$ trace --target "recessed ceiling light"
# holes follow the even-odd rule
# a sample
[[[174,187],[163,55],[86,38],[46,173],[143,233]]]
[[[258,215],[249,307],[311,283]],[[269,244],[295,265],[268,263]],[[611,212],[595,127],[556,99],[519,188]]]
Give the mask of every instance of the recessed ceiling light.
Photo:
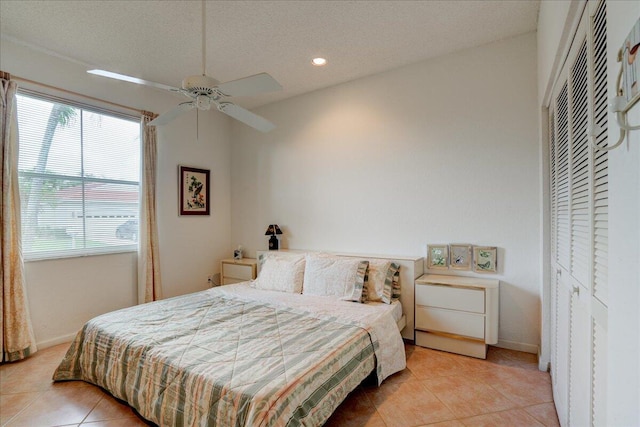
[[[326,64],[327,62],[326,58],[318,57],[313,59],[311,61],[314,66],[322,66]]]

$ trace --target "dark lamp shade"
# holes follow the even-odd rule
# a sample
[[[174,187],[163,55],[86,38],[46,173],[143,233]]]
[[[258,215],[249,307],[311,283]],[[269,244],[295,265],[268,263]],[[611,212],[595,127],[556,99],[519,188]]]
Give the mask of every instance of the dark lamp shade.
[[[280,228],[277,224],[270,224],[267,229],[265,233],[265,235],[278,235],[283,234]]]

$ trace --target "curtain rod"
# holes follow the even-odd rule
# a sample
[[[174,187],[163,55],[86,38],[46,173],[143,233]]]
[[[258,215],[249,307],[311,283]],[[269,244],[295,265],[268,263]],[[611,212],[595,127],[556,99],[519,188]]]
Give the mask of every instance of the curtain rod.
[[[32,84],[50,89],[77,96],[109,105],[138,113],[143,116],[158,116],[154,113],[144,110],[138,109],[124,105],[108,101],[76,92],[64,89],[50,85],[28,79],[17,76],[11,74],[6,72],[0,71],[0,77],[20,81],[27,83]]]

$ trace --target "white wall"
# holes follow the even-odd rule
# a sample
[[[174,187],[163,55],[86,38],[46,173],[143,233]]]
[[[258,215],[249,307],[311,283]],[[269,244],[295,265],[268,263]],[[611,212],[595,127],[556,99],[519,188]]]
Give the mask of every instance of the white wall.
[[[200,139],[196,142],[195,123],[195,111],[158,130],[158,213],[161,267],[164,295],[168,297],[205,289],[207,276],[220,270],[217,260],[229,255],[230,241],[230,124],[226,117],[216,112],[200,113]],[[25,269],[30,309],[37,343],[42,347],[71,339],[84,322],[97,315],[137,303],[136,253],[53,260],[26,262]],[[168,93],[86,74],[87,67],[77,63],[36,51],[3,39],[0,45],[0,69],[17,76],[124,105],[160,113],[169,109],[182,99]],[[212,214],[207,217],[178,217],[178,199],[177,168],[179,164],[211,169]],[[38,86],[29,86],[36,90],[47,91]],[[64,97],[74,97],[67,94],[60,94]]]
[[[425,256],[427,244],[463,242],[498,246],[500,267],[497,276],[501,281],[500,344],[535,352],[539,343],[540,305],[539,238],[539,175],[536,97],[536,37],[533,33],[453,54],[312,93],[260,108],[258,112],[276,123],[279,128],[265,135],[234,125],[232,152],[232,245],[244,244],[250,256],[267,247],[266,225],[277,222],[284,230],[283,245],[290,248]]]
[[[537,40],[538,50],[537,54],[538,62],[538,82],[543,84],[538,84],[538,98],[541,100],[550,95],[551,86],[546,83],[555,80],[555,76],[559,71],[559,63],[563,62],[569,48],[568,40],[573,37],[571,25],[565,25],[568,16],[576,16],[575,11],[582,7],[583,1],[561,0],[542,1],[539,8]],[[579,20],[579,15],[575,18]]]
[[[609,153],[609,308],[608,334],[609,342],[608,360],[609,364],[608,426],[640,426],[640,314],[638,308],[640,304],[640,131],[634,131],[622,146]],[[640,16],[640,3],[636,1],[608,1],[607,9],[609,95],[615,93],[615,81],[620,65],[616,60],[617,52],[633,26]],[[609,119],[609,141],[617,141],[619,130],[611,113]],[[640,104],[636,104],[629,114],[629,122],[635,125],[640,124]]]

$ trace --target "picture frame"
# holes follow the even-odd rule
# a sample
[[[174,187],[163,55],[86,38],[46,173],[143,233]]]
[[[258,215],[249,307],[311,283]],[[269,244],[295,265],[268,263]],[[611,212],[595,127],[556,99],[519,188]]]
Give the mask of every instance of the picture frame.
[[[450,244],[449,252],[450,264],[450,269],[461,270],[470,270],[472,263],[472,245],[468,244]]]
[[[210,215],[210,170],[184,166],[179,166],[179,215]]]
[[[482,273],[496,273],[498,260],[497,259],[497,247],[479,246],[473,246],[473,268],[475,272]]]
[[[448,245],[427,245],[427,269],[448,269],[449,262],[448,249]]]

